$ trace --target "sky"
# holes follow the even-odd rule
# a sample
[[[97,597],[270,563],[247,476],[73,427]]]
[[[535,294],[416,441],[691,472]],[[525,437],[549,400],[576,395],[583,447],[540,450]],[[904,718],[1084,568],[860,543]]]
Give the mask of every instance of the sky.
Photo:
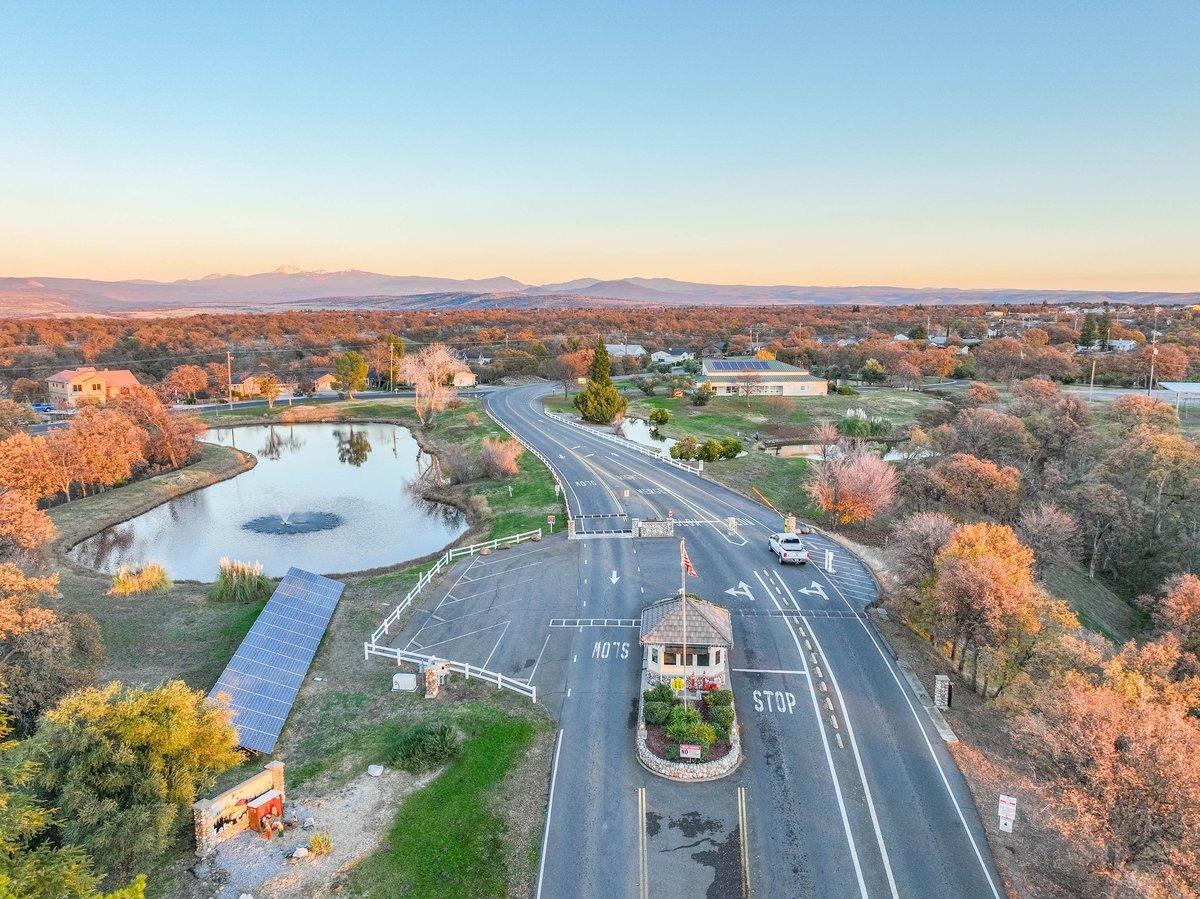
[[[161,279],[267,271],[281,265],[456,277],[510,276],[533,284],[585,277],[662,276],[719,283],[1158,290],[1200,290],[1200,3],[524,3],[5,3],[0,56],[0,275]]]

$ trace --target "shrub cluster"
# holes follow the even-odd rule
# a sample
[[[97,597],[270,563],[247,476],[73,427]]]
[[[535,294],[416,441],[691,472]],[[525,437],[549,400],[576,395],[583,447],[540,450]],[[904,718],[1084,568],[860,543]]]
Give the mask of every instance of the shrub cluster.
[[[210,596],[214,601],[247,603],[256,602],[264,602],[270,597],[272,590],[271,580],[263,574],[263,568],[260,562],[248,563],[221,557],[219,564],[220,572],[210,591]]]
[[[484,437],[481,444],[480,458],[485,474],[490,478],[505,478],[514,476],[519,473],[518,459],[524,451],[524,447],[516,439],[511,439]]]
[[[674,742],[700,745],[706,756],[708,748],[718,739],[729,740],[734,720],[733,697],[731,690],[713,690],[706,693],[702,702],[693,706],[686,706],[675,698],[673,693],[667,685],[659,684],[643,693],[643,717],[647,725],[665,727],[666,735]],[[671,759],[678,759],[678,751],[675,747],[671,752]]]
[[[740,441],[731,437],[719,441],[712,438],[707,439],[701,444],[696,438],[689,435],[679,439],[670,449],[670,457],[685,461],[697,459],[707,462],[713,462],[719,459],[732,459],[742,452],[743,447]]]
[[[440,766],[457,757],[461,749],[461,739],[451,726],[445,723],[415,725],[402,733],[394,746],[389,761],[392,766],[401,768],[412,773],[420,773]]]
[[[171,587],[171,582],[164,567],[157,563],[148,563],[140,568],[120,566],[114,576],[108,595],[113,596],[124,596],[163,592]]]

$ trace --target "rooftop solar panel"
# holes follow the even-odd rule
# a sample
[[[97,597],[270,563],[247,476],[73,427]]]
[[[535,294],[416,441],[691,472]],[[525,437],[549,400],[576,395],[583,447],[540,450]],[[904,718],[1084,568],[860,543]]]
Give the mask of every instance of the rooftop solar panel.
[[[228,694],[234,712],[233,721],[242,747],[266,753],[272,752],[297,694],[344,589],[341,582],[292,567],[280,582],[209,695]]]
[[[764,360],[746,359],[744,360],[714,360],[709,363],[711,369],[715,371],[767,371],[770,367],[768,361]]]

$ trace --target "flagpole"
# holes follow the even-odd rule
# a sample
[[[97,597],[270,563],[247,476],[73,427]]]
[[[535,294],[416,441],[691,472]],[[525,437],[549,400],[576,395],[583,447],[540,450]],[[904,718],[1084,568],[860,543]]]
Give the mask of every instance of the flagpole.
[[[688,699],[687,678],[688,670],[687,637],[686,633],[687,621],[686,588],[686,567],[684,562],[685,546],[685,539],[681,537],[680,546],[681,588],[681,601],[683,613],[683,657],[684,671],[683,675],[684,683],[684,702],[686,707]]]

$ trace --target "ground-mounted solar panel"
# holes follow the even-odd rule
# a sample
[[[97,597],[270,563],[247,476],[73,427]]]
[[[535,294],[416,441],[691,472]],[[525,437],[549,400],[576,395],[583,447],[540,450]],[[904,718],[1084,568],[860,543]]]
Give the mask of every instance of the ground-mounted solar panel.
[[[344,589],[344,583],[292,567],[282,579],[209,695],[212,699],[223,693],[229,697],[240,747],[265,753],[272,752],[297,694]]]

